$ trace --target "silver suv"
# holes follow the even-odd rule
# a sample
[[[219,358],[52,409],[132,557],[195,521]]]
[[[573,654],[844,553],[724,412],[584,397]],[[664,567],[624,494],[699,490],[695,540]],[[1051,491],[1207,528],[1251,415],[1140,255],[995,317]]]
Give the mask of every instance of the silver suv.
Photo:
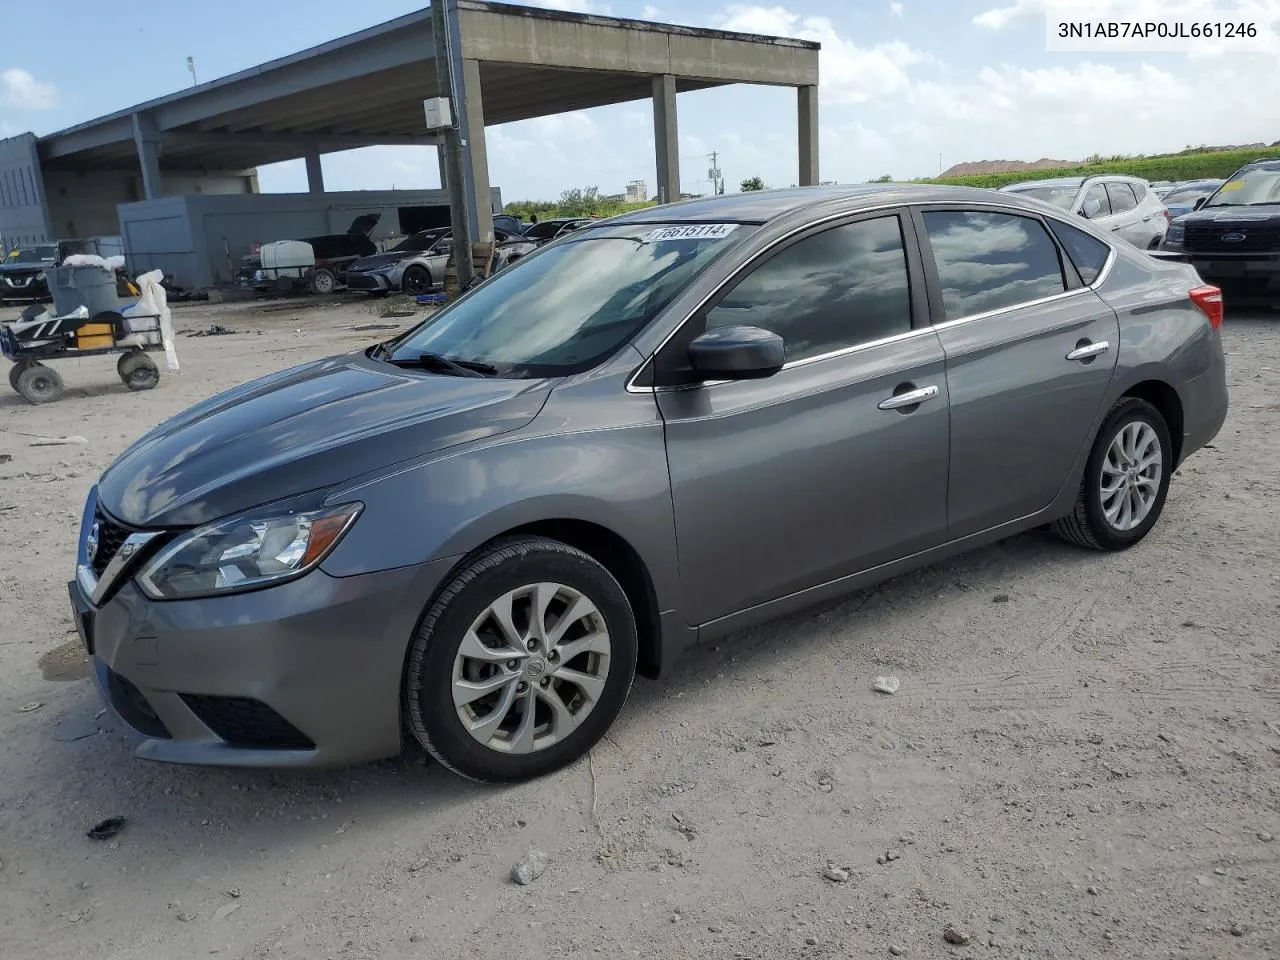
[[[1170,224],[1168,212],[1147,181],[1134,177],[1115,175],[1038,180],[1007,185],[1001,191],[1040,199],[1090,220],[1100,229],[1108,230],[1142,249],[1158,249]]]

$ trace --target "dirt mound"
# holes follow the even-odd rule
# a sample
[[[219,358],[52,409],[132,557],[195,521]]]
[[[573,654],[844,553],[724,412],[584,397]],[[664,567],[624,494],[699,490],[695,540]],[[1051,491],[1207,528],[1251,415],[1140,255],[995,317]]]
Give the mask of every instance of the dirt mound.
[[[942,177],[953,177],[1036,170],[1066,168],[1078,166],[1080,161],[1071,161],[1043,158],[1031,162],[1012,160],[975,161],[956,164],[943,172]]]

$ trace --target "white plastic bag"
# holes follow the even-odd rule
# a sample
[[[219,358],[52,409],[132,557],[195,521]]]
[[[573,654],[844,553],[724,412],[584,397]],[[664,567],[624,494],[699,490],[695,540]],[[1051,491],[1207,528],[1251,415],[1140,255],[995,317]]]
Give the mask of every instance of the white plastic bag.
[[[107,258],[89,254],[73,254],[64,259],[61,266],[68,267],[79,267],[96,266],[113,272],[125,268],[125,258],[121,256],[115,256]]]

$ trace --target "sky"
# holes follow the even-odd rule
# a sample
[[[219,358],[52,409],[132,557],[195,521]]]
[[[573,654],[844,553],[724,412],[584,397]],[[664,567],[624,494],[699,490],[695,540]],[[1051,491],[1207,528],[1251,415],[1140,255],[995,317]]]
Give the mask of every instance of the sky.
[[[795,0],[757,3],[707,0],[524,0],[529,5],[820,41],[820,168],[822,179],[856,183],[886,174],[898,179],[933,175],[957,162],[1165,152],[1198,145],[1280,141],[1280,48],[1241,53],[1200,45],[1192,52],[1048,52],[1045,39],[1044,0]],[[258,0],[222,0],[216,3],[133,0],[124,8],[92,0],[59,0],[56,43],[0,45],[0,137],[23,131],[48,133],[191,85],[186,57],[193,56],[198,80],[211,80],[423,8],[422,0],[313,0],[266,4]],[[643,179],[655,190],[651,105],[643,101],[487,128],[491,180],[505,200],[556,199],[566,188],[596,186],[605,194],[622,192],[628,180]],[[794,90],[737,86],[679,95],[681,187],[688,192],[708,192],[708,155],[717,152],[728,190],[757,175],[769,186],[790,186],[797,178],[796,101]],[[378,147],[324,156],[327,190],[437,187],[439,180],[434,148]],[[267,192],[305,190],[305,174],[301,160],[260,168],[260,186]],[[1254,0],[1246,11],[1280,17],[1280,0]],[[1159,9],[1173,11],[1188,0],[1159,0]],[[1215,9],[1233,8],[1236,0],[1212,0]],[[1123,0],[1088,0],[1093,5],[1118,6]]]

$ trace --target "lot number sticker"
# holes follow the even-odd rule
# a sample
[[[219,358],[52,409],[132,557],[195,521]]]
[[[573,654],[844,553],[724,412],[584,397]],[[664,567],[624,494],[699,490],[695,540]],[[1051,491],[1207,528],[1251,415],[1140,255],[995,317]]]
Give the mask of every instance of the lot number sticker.
[[[740,225],[732,223],[722,223],[667,227],[656,229],[641,239],[643,243],[654,243],[666,241],[693,239],[724,239]]]

